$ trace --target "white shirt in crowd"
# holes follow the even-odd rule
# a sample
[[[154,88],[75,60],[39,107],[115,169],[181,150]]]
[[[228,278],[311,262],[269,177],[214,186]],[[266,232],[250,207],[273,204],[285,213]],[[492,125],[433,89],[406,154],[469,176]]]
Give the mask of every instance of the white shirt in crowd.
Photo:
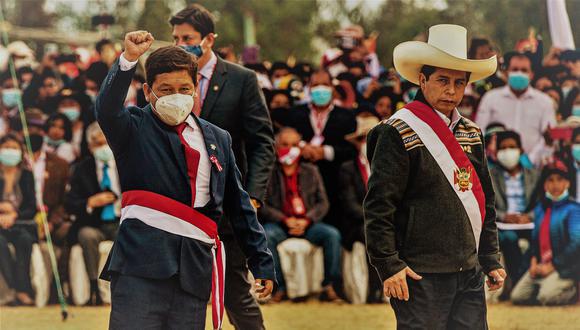
[[[115,203],[115,215],[120,218],[121,212],[121,198],[122,194],[120,186],[116,164],[114,159],[108,162],[107,173],[111,183],[111,191],[118,197]],[[95,158],[96,172],[99,185],[101,185],[103,178],[103,174],[104,162]]]
[[[477,113],[476,122],[483,131],[491,123],[497,122],[505,125],[507,129],[513,130],[520,134],[524,151],[526,152],[530,160],[536,165],[540,165],[544,155],[549,153],[546,149],[551,149],[545,142],[543,135],[549,127],[556,127],[556,118],[552,100],[549,96],[531,87],[529,87],[519,98],[512,92],[509,86],[505,86],[500,88],[492,89],[483,96]]]
[[[58,147],[54,148],[45,144],[44,149],[45,151],[52,152],[69,163],[70,164],[77,158],[77,154],[74,147],[71,143],[67,142],[62,142]]]
[[[197,172],[196,183],[196,195],[194,203],[194,207],[203,207],[210,201],[210,188],[211,166],[204,139],[200,128],[194,119],[191,114],[186,120],[187,125],[182,134],[183,134],[184,139],[190,147],[196,150],[200,153],[200,158]],[[137,61],[133,62],[127,61],[121,53],[119,63],[121,71],[127,71],[133,68],[137,63]]]

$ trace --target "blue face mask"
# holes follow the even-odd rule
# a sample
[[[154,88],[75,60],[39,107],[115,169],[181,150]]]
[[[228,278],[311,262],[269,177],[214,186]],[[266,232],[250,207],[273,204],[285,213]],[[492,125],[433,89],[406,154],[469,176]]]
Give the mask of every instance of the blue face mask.
[[[545,194],[546,198],[554,202],[557,202],[562,201],[568,199],[569,195],[569,192],[567,188],[560,196],[554,196],[547,191],[546,192]]]
[[[56,148],[62,144],[66,141],[64,139],[54,140],[46,136],[45,139],[46,144],[51,147]]]
[[[572,154],[574,158],[577,162],[580,162],[580,144],[574,144],[572,147]]]
[[[78,120],[80,116],[80,110],[76,107],[62,107],[59,112],[63,113],[71,122],[74,122]]]
[[[21,162],[22,158],[22,154],[20,150],[16,149],[4,148],[0,150],[0,163],[6,166],[12,167],[17,165]]]
[[[113,153],[111,149],[108,145],[104,145],[100,147],[99,147],[94,150],[94,155],[97,159],[106,163],[107,162],[113,159],[114,157]]]
[[[580,105],[574,105],[572,110],[572,114],[573,116],[577,116],[580,117]]]
[[[183,45],[179,46],[181,47],[187,52],[194,55],[199,58],[200,57],[203,55],[203,50],[201,46],[202,45]]]
[[[12,89],[4,89],[2,92],[2,102],[6,107],[11,108],[16,107],[20,98],[20,90],[15,88],[10,88]]]
[[[328,105],[331,101],[332,99],[332,95],[333,91],[331,87],[323,85],[319,85],[312,88],[311,87],[310,93],[311,99],[313,104],[320,107]]]
[[[525,73],[517,71],[515,72],[510,72],[508,76],[508,83],[510,87],[514,90],[518,91],[522,91],[526,89],[529,85],[530,81],[529,75]]]

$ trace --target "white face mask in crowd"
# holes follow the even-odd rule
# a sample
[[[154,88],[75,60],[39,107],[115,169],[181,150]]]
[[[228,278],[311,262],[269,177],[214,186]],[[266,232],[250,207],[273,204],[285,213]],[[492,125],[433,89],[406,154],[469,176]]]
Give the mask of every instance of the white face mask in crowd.
[[[94,150],[94,157],[101,161],[106,163],[113,159],[114,157],[113,153],[111,149],[108,145],[104,145],[99,147]]]
[[[154,107],[152,103],[153,110],[157,114],[158,118],[168,125],[173,126],[179,125],[185,121],[187,117],[192,111],[194,104],[194,94],[189,95],[177,93],[160,97],[158,97],[151,89],[151,93],[158,99]]]
[[[511,170],[515,168],[519,163],[521,153],[520,149],[516,148],[506,148],[508,149],[503,149],[498,151],[497,154],[497,158],[499,163],[505,168],[509,170]]]

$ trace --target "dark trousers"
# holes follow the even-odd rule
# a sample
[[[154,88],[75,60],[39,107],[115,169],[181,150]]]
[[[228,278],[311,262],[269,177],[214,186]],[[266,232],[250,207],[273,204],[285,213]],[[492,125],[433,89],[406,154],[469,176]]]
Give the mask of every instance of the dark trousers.
[[[228,239],[224,242],[226,249],[225,300],[225,308],[230,322],[237,330],[260,330],[265,329],[263,323],[263,317],[258,304],[250,292],[252,285],[248,277],[249,273],[248,267],[246,261],[246,257],[233,237],[225,238],[221,239]]]
[[[0,270],[9,286],[19,292],[24,292],[29,294],[33,293],[30,276],[30,266],[32,249],[35,239],[27,228],[19,227],[15,226],[7,230],[0,230]],[[11,242],[15,251],[14,259],[8,246]]]
[[[205,327],[207,300],[201,299],[182,290],[177,275],[167,279],[147,279],[138,277],[115,274],[111,282],[111,309],[109,329],[114,330],[145,330],[154,329],[158,330],[185,329],[203,330]]]
[[[322,284],[323,287],[331,284],[338,284],[341,280],[341,237],[340,232],[333,226],[319,222],[311,225],[306,231],[303,238],[315,245],[322,246],[324,257],[324,278]],[[277,249],[278,245],[290,237],[280,224],[276,223],[266,223],[264,226],[268,242],[268,246],[273,255],[278,285],[278,290],[286,290],[285,283]]]
[[[500,248],[505,260],[506,269],[508,276],[512,283],[513,288],[528,269],[531,257],[529,248],[526,252],[522,252],[518,243],[519,239],[526,239],[531,242],[531,230],[499,230],[498,235]]]
[[[410,297],[409,302],[391,298],[390,302],[395,312],[397,323],[397,329],[423,329],[434,330],[455,329],[480,330],[487,329],[486,316],[487,312],[484,289],[484,274],[479,267],[472,270],[447,274],[420,274],[423,278],[418,281],[407,278]]]

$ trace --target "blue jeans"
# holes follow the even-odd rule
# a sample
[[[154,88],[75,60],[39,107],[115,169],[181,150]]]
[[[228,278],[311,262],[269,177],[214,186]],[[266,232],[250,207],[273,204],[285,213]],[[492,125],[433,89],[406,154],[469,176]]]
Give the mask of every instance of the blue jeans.
[[[324,279],[322,283],[322,287],[336,283],[340,283],[341,279],[341,236],[339,231],[334,227],[330,225],[322,223],[314,223],[307,229],[303,238],[308,240],[312,244],[322,247],[324,256]],[[285,284],[277,249],[277,245],[289,238],[289,235],[281,225],[277,223],[266,223],[264,227],[266,234],[269,248],[273,255],[276,269],[276,274],[279,290],[285,291]]]
[[[519,239],[523,238],[526,239],[531,240],[531,230],[499,230],[498,234],[500,249],[504,256],[506,267],[506,271],[511,278],[514,286],[515,286],[524,273],[528,270],[530,258],[531,258],[529,249],[523,254],[518,244]]]

